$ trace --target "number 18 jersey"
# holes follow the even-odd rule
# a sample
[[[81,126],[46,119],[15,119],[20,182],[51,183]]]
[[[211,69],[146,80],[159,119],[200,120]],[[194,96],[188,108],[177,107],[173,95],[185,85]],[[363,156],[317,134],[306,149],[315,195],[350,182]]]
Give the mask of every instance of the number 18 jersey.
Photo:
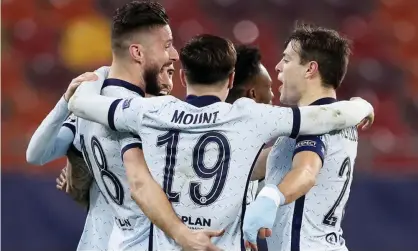
[[[235,251],[243,248],[241,225],[246,203],[246,195],[251,174],[254,163],[264,144],[281,135],[297,135],[299,131],[300,115],[299,110],[255,103],[254,101],[244,98],[237,101],[232,105],[222,102],[215,96],[188,96],[185,103],[173,97],[166,97],[126,100],[121,101],[109,111],[109,118],[115,118],[108,123],[112,128],[124,131],[137,131],[141,137],[144,155],[151,173],[166,193],[176,213],[189,228],[196,229],[226,230],[224,235],[212,241],[223,250]],[[155,228],[150,234],[152,240],[150,250],[168,251],[181,249],[159,229]]]
[[[147,250],[148,246],[148,239],[150,223],[131,197],[125,169],[122,161],[121,150],[121,145],[132,144],[139,147],[141,143],[138,136],[127,136],[127,133],[122,133],[113,131],[100,124],[88,121],[83,119],[79,119],[80,143],[85,160],[90,169],[99,188],[113,210],[114,225],[109,240],[108,250],[122,251],[131,250]],[[114,79],[106,79],[103,84],[102,93],[104,96],[117,97],[134,97],[143,96],[144,94],[140,88],[122,80]]]

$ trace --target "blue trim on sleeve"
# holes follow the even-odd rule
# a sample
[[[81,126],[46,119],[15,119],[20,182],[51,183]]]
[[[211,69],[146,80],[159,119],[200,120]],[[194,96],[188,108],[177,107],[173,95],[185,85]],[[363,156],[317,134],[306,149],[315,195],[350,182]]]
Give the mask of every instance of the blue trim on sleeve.
[[[295,107],[292,108],[293,114],[293,125],[291,133],[290,138],[296,138],[299,133],[300,129],[301,120],[301,116],[299,108]]]
[[[296,140],[295,151],[294,149],[293,157],[298,153],[304,151],[308,151],[315,152],[320,158],[323,165],[324,161],[325,149],[325,145],[321,139],[320,136],[312,135],[306,135],[302,136],[299,136]]]
[[[132,133],[130,133],[132,137],[141,141],[142,141],[141,137],[139,135]]]
[[[131,143],[127,145],[122,148],[121,153],[122,158],[123,160],[123,156],[125,152],[133,148],[138,148],[142,150],[142,143],[137,142],[135,143]]]
[[[62,126],[66,127],[70,129],[75,136],[76,134],[76,129],[75,125],[74,125],[70,123],[64,123]]]
[[[111,129],[116,131],[116,128],[114,122],[114,118],[116,109],[118,105],[122,100],[123,99],[118,99],[114,101],[113,101],[111,105],[110,106],[108,114],[108,122],[109,126]]]

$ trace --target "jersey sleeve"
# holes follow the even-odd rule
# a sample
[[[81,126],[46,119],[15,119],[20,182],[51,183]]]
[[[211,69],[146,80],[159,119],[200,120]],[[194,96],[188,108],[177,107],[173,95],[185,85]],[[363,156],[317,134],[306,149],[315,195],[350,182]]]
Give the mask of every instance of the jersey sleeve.
[[[122,136],[120,140],[121,150],[121,155],[123,158],[124,153],[129,150],[133,148],[137,148],[142,150],[142,140],[139,135],[138,135],[131,133],[127,133]]]
[[[67,118],[62,125],[62,126],[67,128],[74,134],[72,135],[76,135],[77,118],[74,114],[70,114]]]
[[[313,135],[324,134],[334,130],[340,130],[348,127],[355,126],[363,120],[367,116],[373,112],[373,107],[367,101],[360,99],[345,101],[341,101],[330,104],[317,106],[310,106],[300,107],[300,135]]]
[[[305,136],[301,136],[297,137],[294,151],[293,156],[294,157],[297,153],[305,151],[310,151],[316,153],[320,158],[322,162],[323,165],[324,161],[324,158],[326,150],[326,145],[321,136],[313,135],[303,135]]]
[[[128,99],[123,99],[115,100],[110,106],[108,113],[108,124],[111,129],[116,131],[125,132],[130,132],[136,134],[140,133],[138,131],[141,126],[143,115],[147,110],[147,105],[146,99],[142,98],[130,98]]]
[[[252,103],[249,111],[252,120],[256,125],[256,133],[261,136],[262,140],[266,143],[276,140],[279,136],[288,136],[292,138],[296,138],[299,133],[301,117],[300,112],[298,108],[291,108],[268,105],[264,104],[260,104]]]
[[[78,117],[92,121],[109,127],[113,130],[124,132],[131,132],[136,133],[142,120],[142,116],[146,110],[145,99],[143,98],[118,99],[99,95],[79,92],[81,93],[74,94],[69,103],[70,110]]]
[[[54,108],[42,122],[33,135],[29,143],[26,153],[26,158],[29,163],[37,165],[42,165],[65,155],[70,146],[73,141],[75,133],[75,123],[73,123],[73,116],[68,116],[69,112],[67,108],[67,103],[62,97]]]

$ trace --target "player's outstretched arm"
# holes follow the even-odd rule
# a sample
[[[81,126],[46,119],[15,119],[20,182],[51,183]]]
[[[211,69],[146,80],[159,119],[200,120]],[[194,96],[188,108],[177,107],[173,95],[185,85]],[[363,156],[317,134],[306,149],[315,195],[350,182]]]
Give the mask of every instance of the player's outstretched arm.
[[[36,165],[41,165],[65,155],[74,138],[74,133],[72,129],[71,117],[68,121],[68,123],[64,123],[69,114],[66,101],[63,96],[54,108],[41,123],[34,133],[29,143],[26,153],[26,158],[27,162]],[[63,126],[63,124],[68,124],[68,126]]]
[[[357,98],[349,101],[341,101],[326,105],[300,107],[300,126],[299,135],[320,135],[335,130],[339,130],[359,124],[368,117],[374,118],[374,113],[373,106],[366,101],[360,98]]]
[[[68,108],[77,116],[106,126],[113,130],[124,132],[132,132],[136,134],[142,119],[142,115],[145,110],[143,101],[147,99],[140,98],[120,99],[102,96],[97,94],[92,94],[88,92],[81,91],[83,86],[82,85],[70,99]]]
[[[221,231],[192,231],[182,222],[174,211],[166,195],[159,184],[154,180],[148,168],[142,151],[138,148],[132,148],[123,152],[123,159],[126,170],[131,192],[133,198],[147,217],[159,228],[178,243],[184,250],[206,250],[221,251],[211,243],[210,238],[218,236],[224,233]]]
[[[71,117],[67,118],[70,113],[68,109],[68,104],[67,102],[78,86],[84,81],[93,80],[97,79],[97,74],[90,72],[83,74],[72,80],[64,95],[53,109],[42,122],[33,135],[29,143],[26,154],[26,158],[29,163],[37,165],[42,165],[65,155],[74,138],[75,132],[75,118]],[[96,72],[99,74],[104,74],[106,69],[100,69]]]
[[[349,101],[341,101],[326,105],[289,108],[262,104],[257,104],[254,102],[246,100],[239,100],[233,104],[243,107],[249,117],[249,121],[254,123],[252,128],[261,142],[266,143],[276,139],[281,136],[287,136],[295,139],[299,135],[320,135],[334,130],[338,130],[357,125],[367,120],[369,125],[373,122],[374,114],[372,105],[361,98],[357,98]]]

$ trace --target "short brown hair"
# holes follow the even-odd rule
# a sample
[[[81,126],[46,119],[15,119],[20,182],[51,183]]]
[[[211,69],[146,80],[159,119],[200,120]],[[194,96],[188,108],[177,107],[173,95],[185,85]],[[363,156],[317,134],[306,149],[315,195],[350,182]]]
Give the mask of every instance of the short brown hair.
[[[234,70],[237,57],[233,43],[229,40],[221,37],[207,34],[203,34],[194,37],[189,41],[186,44],[181,50],[180,55],[180,60],[187,79],[193,84],[194,83],[209,85],[227,79],[228,77]]]
[[[156,2],[146,1],[132,1],[117,9],[113,17],[111,36],[112,44],[112,49],[117,50],[124,49],[124,41],[129,38],[132,33],[139,31],[143,29],[149,29],[160,26],[169,25],[169,19],[167,15],[165,10],[162,5]]]
[[[310,61],[317,61],[319,73],[325,86],[330,86],[336,89],[340,86],[345,76],[351,52],[351,41],[337,33],[337,31],[321,27],[311,24],[297,23],[294,30],[285,44],[286,47],[291,41],[299,42],[298,43],[300,47],[298,51],[295,47],[295,51],[299,53],[301,64],[304,64]]]

